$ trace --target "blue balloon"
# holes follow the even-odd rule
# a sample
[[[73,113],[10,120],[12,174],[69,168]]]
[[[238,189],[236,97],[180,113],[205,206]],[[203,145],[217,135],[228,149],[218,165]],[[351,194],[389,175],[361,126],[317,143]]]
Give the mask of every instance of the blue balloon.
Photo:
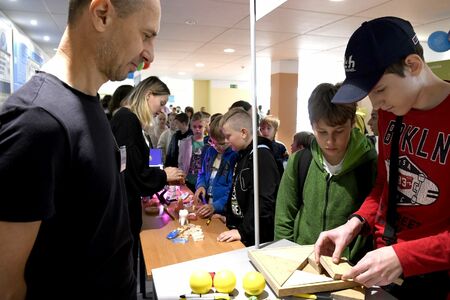
[[[444,52],[450,49],[450,44],[449,37],[448,33],[447,33],[443,31],[436,31],[431,34],[428,39],[428,45],[433,51],[440,52]]]

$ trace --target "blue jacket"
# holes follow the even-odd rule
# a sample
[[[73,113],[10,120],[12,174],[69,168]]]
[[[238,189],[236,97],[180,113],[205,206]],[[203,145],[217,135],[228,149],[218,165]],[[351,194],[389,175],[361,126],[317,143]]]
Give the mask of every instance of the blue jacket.
[[[212,190],[213,202],[212,204],[216,213],[219,213],[223,214],[228,200],[230,191],[232,187],[232,183],[233,171],[237,157],[237,153],[235,152],[230,147],[223,153],[218,172],[214,178]],[[196,189],[203,186],[207,192],[208,190],[209,182],[214,161],[218,153],[213,147],[209,147],[206,152],[202,162],[202,167],[198,175]]]

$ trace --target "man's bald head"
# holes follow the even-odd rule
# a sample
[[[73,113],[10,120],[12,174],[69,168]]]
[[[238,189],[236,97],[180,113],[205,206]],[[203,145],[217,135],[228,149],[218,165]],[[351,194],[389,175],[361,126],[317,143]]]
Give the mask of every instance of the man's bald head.
[[[131,14],[139,10],[147,0],[106,0],[111,3],[117,12],[118,16],[122,18],[126,17]],[[83,10],[87,6],[91,4],[91,0],[69,0],[68,25],[74,25]]]

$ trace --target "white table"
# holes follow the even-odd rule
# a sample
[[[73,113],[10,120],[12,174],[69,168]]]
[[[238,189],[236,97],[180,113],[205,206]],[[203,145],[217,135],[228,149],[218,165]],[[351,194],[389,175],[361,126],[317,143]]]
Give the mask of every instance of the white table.
[[[236,289],[239,293],[233,299],[247,299],[244,291],[242,287],[242,281],[243,277],[247,272],[256,270],[251,263],[248,257],[248,250],[255,247],[249,247],[232,251],[206,257],[155,269],[152,270],[154,287],[154,294],[156,299],[163,300],[170,300],[179,299],[178,297],[183,294],[187,294],[191,292],[189,281],[190,274],[195,270],[205,270],[209,272],[217,272],[221,270],[226,269],[233,271],[237,280]],[[371,289],[366,292],[366,300],[396,300],[382,289]],[[258,299],[278,299],[272,291],[270,287],[266,284],[265,292]],[[286,240],[282,240],[268,245],[266,247],[286,247],[295,244]],[[282,299],[298,299],[300,298],[288,297]]]

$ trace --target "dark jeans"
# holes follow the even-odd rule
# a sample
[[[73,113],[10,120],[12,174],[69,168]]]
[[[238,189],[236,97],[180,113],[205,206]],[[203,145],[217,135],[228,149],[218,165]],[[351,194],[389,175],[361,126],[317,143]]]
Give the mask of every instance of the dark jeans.
[[[441,300],[450,299],[450,281],[447,270],[441,272],[437,272],[405,278],[403,284],[400,286],[393,284],[383,287],[388,292],[399,300],[408,299],[426,299]]]

